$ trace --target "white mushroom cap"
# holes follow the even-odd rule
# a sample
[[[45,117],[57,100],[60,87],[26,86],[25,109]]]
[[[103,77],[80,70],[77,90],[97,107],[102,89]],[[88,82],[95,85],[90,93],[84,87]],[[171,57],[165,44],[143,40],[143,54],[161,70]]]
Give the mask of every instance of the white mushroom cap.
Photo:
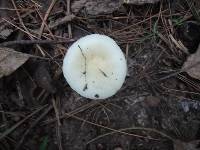
[[[96,34],[92,34],[81,38],[74,43],[72,45],[68,50],[64,58],[63,67],[63,74],[71,88],[84,97],[92,99],[104,99],[114,95],[121,87],[125,80],[126,75],[127,71],[127,65],[126,60],[123,53],[120,48],[114,40],[107,36],[103,35]]]

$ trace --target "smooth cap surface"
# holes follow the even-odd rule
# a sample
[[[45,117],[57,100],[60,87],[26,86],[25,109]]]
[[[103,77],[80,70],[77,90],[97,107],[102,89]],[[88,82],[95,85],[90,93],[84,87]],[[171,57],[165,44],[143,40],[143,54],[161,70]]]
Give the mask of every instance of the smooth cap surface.
[[[71,88],[84,97],[92,99],[105,99],[112,96],[120,89],[124,82],[126,76],[127,70],[127,65],[126,60],[123,53],[120,48],[114,40],[107,36],[103,35],[96,34],[92,34],[81,38],[71,45],[66,54],[64,58],[63,65],[63,74]]]

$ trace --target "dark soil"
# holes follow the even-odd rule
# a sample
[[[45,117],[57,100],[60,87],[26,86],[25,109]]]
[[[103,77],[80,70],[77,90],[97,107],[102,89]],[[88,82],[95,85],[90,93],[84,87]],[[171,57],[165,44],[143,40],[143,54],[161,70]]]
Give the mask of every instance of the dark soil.
[[[153,4],[136,5],[132,4],[124,4],[120,1],[107,0],[97,2],[88,0],[76,1],[59,0],[54,4],[54,0],[39,1],[35,0],[0,0],[0,46],[12,48],[16,51],[33,55],[27,62],[18,68],[15,72],[8,76],[0,78],[0,150],[53,150],[57,149],[62,150],[187,150],[186,145],[192,145],[192,150],[197,150],[199,145],[197,141],[200,137],[200,81],[192,78],[185,72],[179,72],[188,56],[196,51],[200,41],[200,2],[196,0],[166,0]],[[115,39],[126,55],[128,66],[128,73],[125,83],[120,91],[114,96],[108,99],[96,101],[83,98],[69,87],[62,74],[62,60],[72,42],[86,34],[98,33],[107,35]],[[189,50],[187,52],[176,45],[178,40]],[[52,42],[41,43],[42,40],[67,41],[60,43]],[[45,20],[44,29],[41,33],[42,20]],[[29,40],[27,44],[22,40]],[[35,39],[35,43],[29,42]]]

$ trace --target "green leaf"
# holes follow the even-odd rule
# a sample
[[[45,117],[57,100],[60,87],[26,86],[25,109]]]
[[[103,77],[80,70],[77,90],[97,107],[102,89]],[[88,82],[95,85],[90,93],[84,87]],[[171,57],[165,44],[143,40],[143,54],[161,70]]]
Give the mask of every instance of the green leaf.
[[[47,150],[47,146],[49,139],[48,141],[48,136],[45,136],[43,139],[42,143],[40,145],[39,150]]]

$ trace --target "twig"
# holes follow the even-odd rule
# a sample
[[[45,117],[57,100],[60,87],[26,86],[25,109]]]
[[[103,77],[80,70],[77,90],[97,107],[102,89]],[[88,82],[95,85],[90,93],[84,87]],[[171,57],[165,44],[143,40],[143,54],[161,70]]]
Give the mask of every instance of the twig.
[[[17,26],[11,22],[7,20],[4,18],[1,19],[3,20],[9,24],[13,26],[19,30],[29,35],[29,32],[28,32],[21,28]],[[37,37],[33,35],[31,36],[37,39],[40,39],[38,38]]]
[[[58,141],[58,146],[59,150],[63,150],[62,143],[62,139],[61,135],[60,126],[59,127],[58,123],[56,123],[56,134]]]
[[[66,43],[64,44],[69,43],[76,41],[73,39],[68,39],[66,40],[21,40],[11,41],[0,43],[0,46],[4,47],[8,46],[17,45],[24,45],[39,44],[59,44]]]
[[[98,104],[100,103],[96,101],[93,101],[76,109],[70,112],[64,114],[59,117],[60,119],[64,119],[65,117],[65,119],[70,118],[71,115],[74,115],[84,111],[88,109],[97,105]],[[46,125],[54,122],[58,119],[54,118],[50,120],[48,120],[43,122],[43,125]]]
[[[72,30],[71,25],[72,24],[68,23],[68,32],[69,38],[72,38]],[[70,0],[67,0],[67,15],[70,15]]]
[[[29,0],[38,7],[42,7],[42,6],[38,4],[38,3],[33,0]]]
[[[11,0],[14,7],[15,10],[16,8],[16,12],[19,19],[19,21],[22,26],[26,32],[29,36],[32,41],[34,39],[33,36],[29,31],[24,24],[19,12],[17,9],[16,5],[14,1],[15,0]],[[43,56],[45,56],[45,54],[42,49],[39,45],[36,45],[36,46],[40,51]]]
[[[29,54],[16,51],[13,50],[8,48],[5,48],[3,49],[12,53],[15,53],[21,55],[23,54],[24,55],[31,58],[35,58],[38,59],[51,61],[51,60],[55,61],[59,61],[59,59],[50,58],[38,56]],[[62,61],[61,59],[60,61]]]
[[[54,40],[57,39],[55,37],[46,23],[46,21],[45,23],[41,14],[38,8],[36,8],[36,10],[39,16],[42,21],[43,22],[44,22],[44,24],[49,33]]]
[[[20,23],[29,36],[29,37],[33,37],[32,36],[24,24],[19,12],[15,3],[14,0],[11,0],[13,5],[14,9],[16,9],[16,12]]]
[[[159,13],[157,14],[156,14],[152,16],[141,21],[131,25],[119,30],[113,32],[112,34],[113,36],[117,33],[127,30],[134,27],[135,26],[136,26],[149,20],[155,17],[157,17],[161,14]],[[163,10],[162,13],[166,12],[169,10],[167,9],[165,10]]]
[[[157,80],[155,80],[149,83],[154,83],[159,82],[164,80],[175,76],[190,69],[195,67],[199,65],[200,65],[200,61],[196,62],[196,63],[189,66],[181,69],[173,73],[171,73],[171,74]]]
[[[19,10],[20,11],[25,10],[23,11],[27,10],[31,10],[29,8],[25,9],[16,9],[3,7],[0,7],[0,11],[1,10],[14,11]],[[2,16],[3,16],[3,15],[2,14]]]
[[[52,98],[52,101],[55,113],[57,119],[58,125],[59,126],[61,126],[61,123],[59,117],[59,111],[58,111],[56,103],[54,98]]]
[[[80,121],[82,121],[91,125],[92,125],[106,129],[114,132],[130,136],[132,136],[145,139],[156,140],[156,141],[160,139],[150,138],[152,137],[147,137],[140,135],[129,133],[115,129],[109,127],[94,123],[90,121],[86,120],[74,115],[69,115],[69,117],[71,117]]]
[[[21,144],[23,144],[25,137],[28,135],[32,128],[34,128],[42,118],[46,116],[53,107],[51,106],[50,106],[36,119],[26,131],[23,135],[21,139],[18,143],[15,149],[15,150],[19,150],[21,146]]]
[[[55,40],[57,39],[50,29],[48,25],[46,23],[45,21],[45,28],[46,26],[45,30],[46,28],[52,38]],[[66,48],[61,45],[60,45],[55,46],[59,48],[58,49],[63,56],[64,56],[63,51],[60,49],[64,49]],[[36,8],[37,12],[39,16],[43,23],[43,21],[44,21],[42,16],[38,8]]]
[[[162,85],[161,87],[167,91],[172,91],[176,93],[182,93],[191,94],[195,95],[200,96],[200,93],[189,91],[180,90],[176,89],[169,88]]]
[[[200,86],[198,82],[197,83],[194,81],[180,74],[176,77],[179,79],[191,86],[195,89],[200,92]],[[200,93],[199,92],[199,94],[200,94]]]
[[[50,24],[49,23],[49,28],[52,29],[56,28],[57,26],[62,25],[68,22],[73,20],[75,17],[75,15],[71,14],[72,15],[68,15],[62,18],[60,18],[56,20],[54,21],[56,22],[54,22]]]
[[[39,32],[39,38],[41,38],[44,28],[46,22],[49,15],[55,4],[57,0],[52,0],[52,1],[46,13],[45,14],[44,18],[41,25]]]
[[[0,135],[0,140],[1,140],[16,129],[18,127],[28,119],[37,113],[41,110],[45,108],[47,106],[44,106],[36,110],[32,113],[17,123],[9,129],[4,132]]]
[[[59,112],[60,104],[60,100],[59,96],[56,95],[56,100],[58,104],[58,108],[57,109],[56,103],[54,98],[51,100],[53,100],[53,104],[57,120],[56,125],[56,135],[57,137],[59,150],[63,150],[62,143],[62,138],[60,129],[61,125],[60,118],[59,119],[60,110]]]
[[[164,137],[168,138],[169,140],[174,141],[174,139],[168,135],[155,129],[149,128],[135,127],[130,127],[132,128],[128,128],[118,129],[118,131],[122,131],[133,130],[137,130],[148,131],[157,133],[163,136]],[[109,135],[116,134],[116,132],[114,131],[110,132],[109,132],[105,134],[98,136],[95,138],[87,142],[87,144],[88,144],[97,140],[101,138]]]

